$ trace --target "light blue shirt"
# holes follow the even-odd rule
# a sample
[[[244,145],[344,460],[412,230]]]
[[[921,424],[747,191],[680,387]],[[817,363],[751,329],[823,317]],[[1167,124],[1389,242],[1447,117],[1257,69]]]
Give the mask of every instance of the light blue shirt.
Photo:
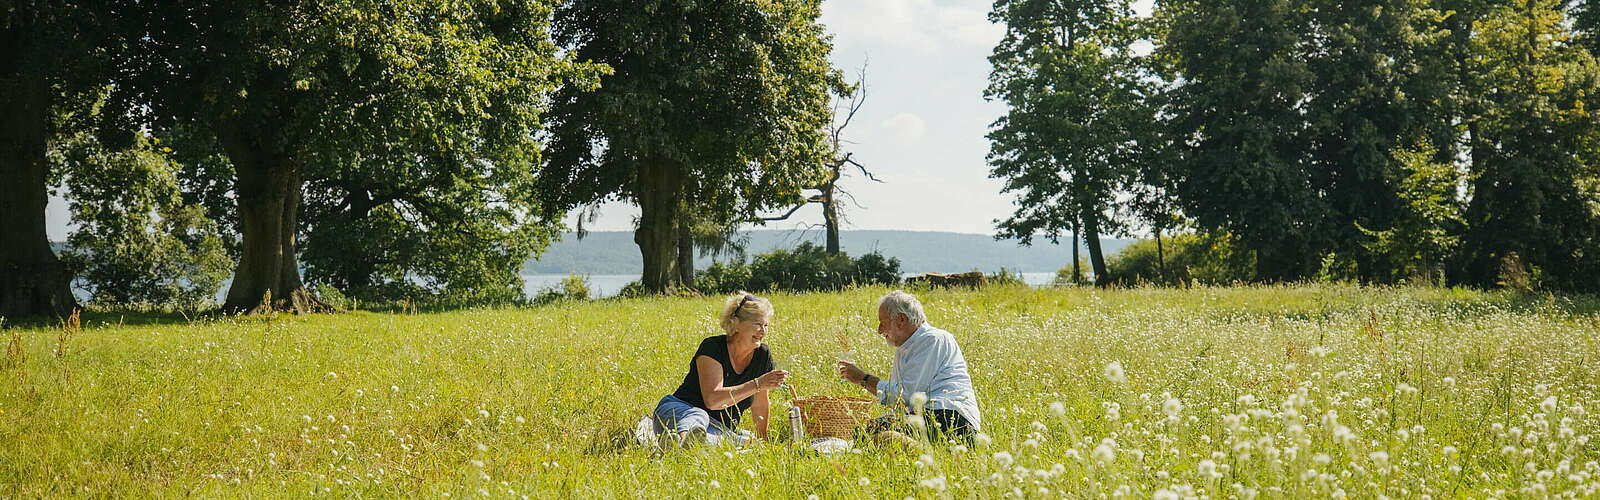
[[[877,400],[884,405],[909,405],[913,395],[919,392],[925,393],[928,399],[924,408],[954,410],[961,414],[975,430],[979,430],[981,417],[978,403],[962,352],[952,334],[924,322],[903,344],[896,348],[891,374],[888,379],[880,380],[877,386]]]

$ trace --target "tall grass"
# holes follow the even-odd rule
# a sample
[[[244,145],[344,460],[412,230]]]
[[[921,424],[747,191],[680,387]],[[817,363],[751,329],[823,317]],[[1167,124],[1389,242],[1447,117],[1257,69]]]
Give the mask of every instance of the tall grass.
[[[1023,496],[1374,497],[1593,496],[1600,468],[1594,436],[1600,399],[1594,367],[1600,356],[1600,303],[1593,298],[1491,293],[1446,289],[1307,286],[1121,290],[996,288],[921,293],[932,323],[955,334],[969,362],[982,407],[984,436],[972,444],[897,451],[862,445],[858,452],[824,456],[784,443],[782,413],[774,412],[774,440],[745,449],[704,448],[657,453],[628,443],[631,426],[680,382],[699,338],[715,334],[719,298],[645,298],[422,314],[353,313],[307,317],[233,318],[125,325],[91,316],[72,334],[46,328],[11,331],[0,372],[0,497],[113,496],[531,496],[978,497]],[[767,341],[802,395],[858,395],[859,389],[835,379],[832,363],[847,344],[862,367],[887,375],[892,352],[874,333],[873,300],[886,289],[866,288],[837,293],[774,296],[777,314]],[[1116,362],[1126,381],[1106,376]]]

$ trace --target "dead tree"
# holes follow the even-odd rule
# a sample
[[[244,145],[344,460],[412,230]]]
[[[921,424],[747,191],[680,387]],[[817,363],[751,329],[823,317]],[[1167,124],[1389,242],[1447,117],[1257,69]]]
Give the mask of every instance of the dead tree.
[[[845,99],[835,101],[835,121],[828,127],[831,148],[835,158],[826,165],[824,176],[818,184],[806,188],[817,192],[804,198],[782,215],[760,218],[756,221],[765,222],[787,220],[801,209],[812,204],[819,204],[823,207],[824,227],[826,234],[825,249],[830,254],[842,254],[840,242],[840,228],[843,215],[840,209],[843,200],[848,199],[859,208],[863,208],[839,182],[851,168],[873,182],[884,182],[875,176],[863,165],[855,160],[852,153],[844,151],[843,130],[848,127],[864,103],[867,95],[866,70],[864,65],[858,72],[857,84],[848,89]],[[842,105],[844,118],[839,118]]]

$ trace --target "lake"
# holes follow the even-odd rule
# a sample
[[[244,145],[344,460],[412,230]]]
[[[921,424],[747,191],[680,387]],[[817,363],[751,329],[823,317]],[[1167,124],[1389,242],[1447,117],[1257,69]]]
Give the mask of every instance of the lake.
[[[638,280],[639,276],[635,274],[625,275],[588,275],[591,297],[600,298],[615,296],[629,283]],[[524,286],[524,291],[530,298],[535,296],[542,290],[561,287],[561,281],[569,275],[563,274],[523,274]],[[1051,285],[1055,277],[1055,272],[1040,272],[1038,273],[1019,273],[1026,284],[1035,287],[1043,287]],[[907,277],[915,275],[908,273]]]

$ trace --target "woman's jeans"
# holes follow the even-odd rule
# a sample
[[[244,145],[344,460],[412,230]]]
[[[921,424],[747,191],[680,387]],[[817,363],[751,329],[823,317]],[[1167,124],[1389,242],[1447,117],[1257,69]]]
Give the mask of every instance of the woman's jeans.
[[[725,428],[718,422],[712,421],[707,412],[671,395],[667,395],[660,400],[652,415],[653,430],[658,435],[668,432],[676,433],[689,432],[699,429],[705,433],[707,443],[714,444],[720,443],[725,437],[735,444],[740,444],[744,440],[741,434]]]

